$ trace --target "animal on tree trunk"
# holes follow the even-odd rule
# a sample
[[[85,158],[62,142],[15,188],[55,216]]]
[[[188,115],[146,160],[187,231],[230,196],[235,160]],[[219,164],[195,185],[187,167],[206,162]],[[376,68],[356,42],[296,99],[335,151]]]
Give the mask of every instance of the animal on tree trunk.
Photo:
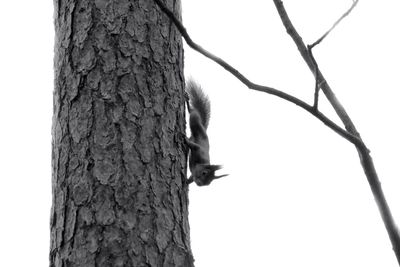
[[[191,173],[191,175],[188,180],[188,185],[194,181],[198,186],[208,185],[214,180],[228,175],[215,176],[215,171],[222,169],[221,165],[210,165],[209,146],[209,141],[207,133],[207,129],[211,112],[209,99],[198,84],[192,80],[188,80],[186,86],[186,90],[190,103],[187,104],[190,116],[189,122],[191,133],[191,137],[187,139],[187,143],[190,149],[189,160],[189,166]]]

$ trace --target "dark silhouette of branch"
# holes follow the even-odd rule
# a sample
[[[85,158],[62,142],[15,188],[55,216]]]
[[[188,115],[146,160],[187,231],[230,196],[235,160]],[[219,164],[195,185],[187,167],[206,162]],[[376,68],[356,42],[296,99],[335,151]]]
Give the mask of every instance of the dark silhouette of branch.
[[[362,140],[356,128],[344,108],[334,94],[332,90],[319,69],[314,73],[315,68],[313,63],[313,59],[307,49],[301,37],[297,32],[290,20],[281,0],[274,0],[275,5],[287,32],[295,43],[303,58],[316,77],[319,77],[320,81],[320,85],[322,90],[340,118],[348,131],[354,135],[360,137],[360,141],[364,145],[360,146],[356,145],[362,167],[366,176],[372,192],[378,207],[387,232],[391,241],[393,250],[400,266],[400,235],[382,189],[380,181],[375,168],[374,164],[367,147]],[[343,18],[350,13],[351,9],[340,18]],[[341,19],[335,24],[337,25]],[[354,7],[356,3],[352,5]]]
[[[308,52],[311,58],[312,62],[314,66],[315,83],[314,96],[314,104],[313,106],[315,110],[319,110],[318,109],[319,96],[320,86],[319,82],[320,80],[318,75],[319,69],[318,65],[313,55],[312,50],[313,47],[309,46],[308,47]]]
[[[353,9],[354,9],[358,2],[358,0],[353,0],[353,3],[351,7],[337,20],[329,30],[325,33],[316,41],[311,45],[310,46],[311,49],[315,46],[322,42],[329,33],[341,22],[344,18],[350,14]]]
[[[287,14],[282,2],[278,0],[274,0],[275,5],[281,18],[283,24],[287,32],[295,43],[301,55],[315,76],[314,71],[315,69],[311,58],[309,55],[308,50],[301,37],[296,30],[292,24]],[[317,74],[320,80],[320,87],[329,101],[333,107],[335,111],[345,126],[346,130],[352,133],[353,135],[360,136],[357,130],[349,116],[341,104],[338,100],[324,77],[318,69]]]
[[[307,46],[308,52],[314,67],[315,82],[314,99],[314,108],[318,110],[319,93],[320,89],[319,80],[320,82],[319,75],[319,68],[317,63],[313,55],[312,50],[314,47],[321,43],[332,30],[347,16],[348,16],[358,3],[358,0],[353,0],[353,3],[351,7],[332,25],[330,29],[326,32],[316,41],[312,44]]]
[[[315,76],[318,83],[318,87],[320,87],[342,121],[347,131],[336,124],[315,108],[315,103],[319,101],[314,99],[314,106],[309,105],[303,101],[295,97],[273,88],[256,84],[249,80],[242,74],[225,61],[209,52],[193,41],[190,37],[185,28],[170,10],[159,0],[154,0],[163,12],[167,15],[177,28],[189,46],[196,51],[220,65],[246,85],[250,89],[260,91],[271,94],[297,105],[313,115],[338,134],[356,146],[364,172],[366,176],[388,233],[399,264],[400,264],[400,236],[385,197],[371,157],[370,152],[362,140],[354,124],[347,113],[344,108],[338,100],[324,77],[318,68],[315,61],[292,24],[283,5],[282,1],[278,0],[274,0],[276,7],[287,32],[292,38],[306,63]],[[353,3],[353,7],[341,17],[327,33],[316,42],[313,46],[321,42],[338,23],[355,7]]]
[[[317,110],[312,106],[301,100],[291,95],[284,92],[271,87],[259,85],[252,82],[236,69],[222,59],[216,56],[203,48],[192,40],[187,31],[180,21],[176,17],[160,0],[154,0],[160,8],[170,19],[175,25],[189,46],[196,51],[215,62],[221,66],[233,75],[238,79],[250,89],[267,93],[278,97],[288,101],[302,108],[310,113],[317,118],[334,131],[341,136],[350,142],[358,146],[363,146],[362,142],[360,141],[358,137],[348,132],[336,124],[322,113]]]

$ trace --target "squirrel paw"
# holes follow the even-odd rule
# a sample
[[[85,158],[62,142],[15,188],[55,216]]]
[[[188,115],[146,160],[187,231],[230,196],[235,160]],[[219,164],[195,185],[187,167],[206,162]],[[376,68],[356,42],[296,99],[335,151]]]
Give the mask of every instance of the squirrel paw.
[[[194,181],[193,176],[190,176],[186,181],[186,185],[189,185]]]

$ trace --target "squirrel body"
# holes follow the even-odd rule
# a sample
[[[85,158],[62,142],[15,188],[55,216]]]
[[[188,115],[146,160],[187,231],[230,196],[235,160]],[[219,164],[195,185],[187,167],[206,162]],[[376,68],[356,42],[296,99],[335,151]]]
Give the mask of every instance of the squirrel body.
[[[199,186],[209,185],[214,180],[228,175],[215,176],[215,172],[223,167],[219,165],[210,165],[209,146],[209,141],[207,133],[207,129],[209,122],[211,112],[210,101],[199,85],[192,80],[186,82],[186,90],[190,101],[188,104],[189,116],[189,124],[191,132],[191,137],[187,139],[187,143],[190,149],[189,158],[189,168],[191,172],[191,175],[188,180],[189,184],[194,181]]]

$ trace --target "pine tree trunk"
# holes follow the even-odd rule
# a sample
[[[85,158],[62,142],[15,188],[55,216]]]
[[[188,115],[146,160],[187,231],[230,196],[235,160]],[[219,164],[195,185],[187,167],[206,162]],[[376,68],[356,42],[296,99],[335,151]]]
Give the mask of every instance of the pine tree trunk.
[[[185,129],[183,54],[181,37],[168,18],[150,0],[54,0],[56,38],[54,63],[55,67],[52,167],[52,193],[50,266],[193,266],[189,235],[187,187],[184,183],[186,172],[186,155],[183,140]],[[180,18],[180,0],[169,0],[168,5]]]

